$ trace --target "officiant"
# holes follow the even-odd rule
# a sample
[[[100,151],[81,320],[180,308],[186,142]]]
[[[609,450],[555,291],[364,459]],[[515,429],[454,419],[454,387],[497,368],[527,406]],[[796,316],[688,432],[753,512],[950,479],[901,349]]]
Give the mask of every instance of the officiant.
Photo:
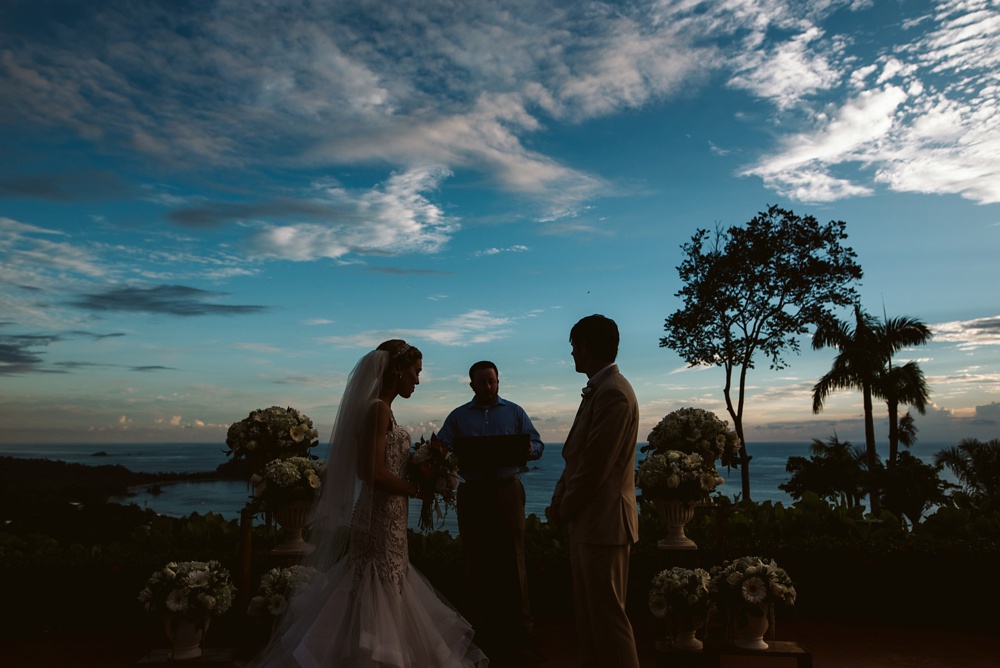
[[[525,512],[525,491],[520,479],[521,469],[516,465],[489,465],[487,458],[474,467],[465,466],[460,451],[459,460],[461,481],[457,490],[457,518],[463,551],[465,588],[467,600],[464,613],[476,630],[476,643],[493,652],[515,647],[534,646],[535,642],[524,558]],[[539,434],[522,407],[499,396],[499,370],[492,361],[479,361],[469,369],[470,386],[474,393],[473,400],[456,408],[449,414],[437,436],[453,450],[457,444],[486,448],[490,439],[469,438],[524,435],[521,461],[536,460],[542,456],[544,447]]]

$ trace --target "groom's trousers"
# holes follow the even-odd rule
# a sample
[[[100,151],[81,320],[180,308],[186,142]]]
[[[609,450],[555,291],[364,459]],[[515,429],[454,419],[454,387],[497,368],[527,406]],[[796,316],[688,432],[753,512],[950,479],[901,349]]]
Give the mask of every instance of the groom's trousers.
[[[639,664],[632,626],[627,616],[625,607],[629,565],[629,545],[612,545],[583,543],[570,540],[570,551],[575,613],[581,656],[581,663],[584,668],[639,668]]]

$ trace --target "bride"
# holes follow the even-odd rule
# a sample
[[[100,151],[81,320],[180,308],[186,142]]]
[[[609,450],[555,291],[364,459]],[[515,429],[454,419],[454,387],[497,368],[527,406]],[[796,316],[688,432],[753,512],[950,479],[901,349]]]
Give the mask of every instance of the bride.
[[[362,358],[350,375],[332,433],[322,494],[313,511],[311,522],[315,551],[302,562],[321,571],[309,590],[292,599],[266,649],[251,663],[251,667],[272,668],[283,666],[307,668],[354,667],[487,667],[489,661],[472,641],[474,632],[466,620],[435,592],[429,583],[408,561],[407,539],[408,497],[419,497],[424,492],[404,477],[410,449],[410,436],[393,418],[392,403],[396,397],[410,398],[418,382],[423,363],[421,351],[401,340],[388,340]]]

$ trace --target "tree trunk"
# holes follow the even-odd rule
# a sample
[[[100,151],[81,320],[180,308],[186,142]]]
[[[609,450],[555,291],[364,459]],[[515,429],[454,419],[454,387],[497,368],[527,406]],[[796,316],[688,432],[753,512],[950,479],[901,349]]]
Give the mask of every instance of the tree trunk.
[[[898,454],[899,433],[898,414],[898,403],[891,401],[887,402],[889,419],[889,428],[888,432],[889,450],[888,468],[892,468],[896,461]]]
[[[872,394],[870,385],[865,382],[863,389],[865,434],[869,481],[870,513],[877,518],[881,511],[881,506],[879,495],[878,481],[876,476],[877,460],[877,454],[874,429]]]

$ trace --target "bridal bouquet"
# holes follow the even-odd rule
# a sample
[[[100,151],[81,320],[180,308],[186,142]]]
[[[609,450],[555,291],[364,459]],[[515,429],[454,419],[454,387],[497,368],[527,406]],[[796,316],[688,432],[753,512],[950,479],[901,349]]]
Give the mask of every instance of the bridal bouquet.
[[[303,456],[307,454],[308,450],[318,444],[318,431],[314,428],[312,420],[293,407],[282,408],[277,405],[266,409],[253,410],[248,417],[231,425],[227,433],[226,444],[229,449],[226,453],[236,460],[243,458],[250,461],[254,473],[258,473],[265,463],[279,457],[296,455]]]
[[[673,449],[663,452],[652,452],[639,464],[636,480],[636,486],[643,489],[644,495],[654,498],[664,498],[689,503],[708,499],[717,486],[724,482],[713,465],[707,462],[697,453],[687,454]]]
[[[325,467],[323,463],[306,457],[291,457],[283,459],[275,459],[266,464],[261,474],[256,474],[250,479],[253,485],[252,504],[256,509],[267,508],[273,510],[294,501],[303,501],[312,502],[319,494]]]
[[[773,609],[775,604],[794,605],[796,598],[796,593],[791,580],[786,571],[778,566],[773,560],[766,560],[753,556],[746,556],[725,563],[712,569],[709,587],[717,602],[740,622],[748,616],[760,617],[768,614],[773,629]]]
[[[660,572],[654,577],[649,594],[649,608],[653,615],[659,619],[670,618],[688,629],[698,628],[706,623],[710,614],[715,610],[715,602],[711,599],[709,590],[710,576],[709,572],[699,568],[691,569],[675,567]]]
[[[170,562],[150,576],[146,586],[139,594],[138,599],[148,611],[164,611],[182,615],[193,620],[199,619],[202,614],[221,615],[231,607],[235,588],[232,584],[229,572],[217,561],[186,561],[182,562]]]
[[[651,449],[660,453],[672,450],[688,453],[697,453],[708,463],[713,463],[719,459],[724,466],[733,466],[738,462],[737,457],[741,444],[736,432],[728,429],[728,422],[720,419],[712,412],[696,408],[681,408],[666,415],[653,429],[647,437],[648,444],[640,450],[644,452]]]
[[[433,433],[429,441],[422,438],[412,449],[408,466],[407,479],[416,483],[422,492],[434,494],[431,496],[424,496],[417,528],[425,532],[434,528],[434,516],[442,520],[449,507],[454,506],[456,499],[456,488],[459,481],[457,460],[445,443]]]
[[[300,565],[294,565],[286,568],[274,568],[263,574],[260,581],[257,595],[251,599],[248,609],[248,614],[252,616],[260,616],[266,614],[276,617],[282,614],[287,608],[290,600],[307,589],[319,572],[314,568]]]

